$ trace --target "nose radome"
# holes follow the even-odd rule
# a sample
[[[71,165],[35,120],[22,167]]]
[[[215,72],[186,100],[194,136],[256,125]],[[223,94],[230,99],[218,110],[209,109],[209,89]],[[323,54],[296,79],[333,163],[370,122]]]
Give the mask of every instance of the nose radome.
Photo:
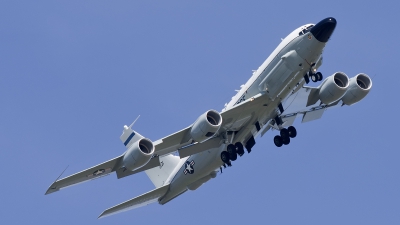
[[[310,31],[317,40],[321,42],[327,42],[332,34],[335,28],[337,23],[336,19],[332,17],[328,17],[328,18],[322,20],[313,27],[312,27]]]

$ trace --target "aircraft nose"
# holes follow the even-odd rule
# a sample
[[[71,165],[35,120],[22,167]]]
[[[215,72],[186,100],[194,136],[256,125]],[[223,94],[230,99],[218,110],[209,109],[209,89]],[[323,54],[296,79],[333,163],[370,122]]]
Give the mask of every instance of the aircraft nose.
[[[328,18],[322,20],[313,27],[312,27],[310,31],[317,40],[321,42],[327,42],[332,34],[335,28],[337,23],[336,19],[332,17],[328,17]]]

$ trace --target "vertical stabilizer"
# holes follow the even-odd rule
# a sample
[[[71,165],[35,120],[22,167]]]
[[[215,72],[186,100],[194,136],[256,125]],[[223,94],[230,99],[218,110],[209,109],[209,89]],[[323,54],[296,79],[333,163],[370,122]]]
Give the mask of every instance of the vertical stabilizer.
[[[130,128],[132,127],[130,125],[129,127],[125,125],[123,131],[122,136],[121,134],[120,138],[122,142],[126,147],[127,149],[134,143],[140,139],[141,139],[144,137]]]
[[[173,173],[174,169],[178,166],[180,161],[181,161],[180,157],[170,154],[168,155],[162,156],[159,158],[160,162],[160,166],[145,171],[147,175],[153,183],[154,184],[156,188],[158,188],[164,185],[169,176]]]

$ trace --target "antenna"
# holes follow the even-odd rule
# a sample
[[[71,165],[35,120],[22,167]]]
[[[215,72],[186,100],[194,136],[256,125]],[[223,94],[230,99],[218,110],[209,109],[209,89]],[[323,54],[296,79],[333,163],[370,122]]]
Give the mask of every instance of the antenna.
[[[133,128],[132,127],[139,118],[141,116],[139,115],[133,122],[129,127],[129,128]]]
[[[56,179],[55,182],[59,179],[69,166],[68,164],[67,166],[62,172]]]

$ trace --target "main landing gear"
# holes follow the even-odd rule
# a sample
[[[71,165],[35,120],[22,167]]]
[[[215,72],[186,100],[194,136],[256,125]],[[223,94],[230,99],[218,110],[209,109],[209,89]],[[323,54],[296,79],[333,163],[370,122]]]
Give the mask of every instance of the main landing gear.
[[[225,168],[225,164],[229,166],[232,166],[231,161],[235,161],[236,160],[238,155],[241,156],[244,154],[244,148],[242,143],[238,142],[234,144],[229,144],[226,151],[222,151],[221,154],[221,159],[223,162]]]
[[[294,138],[297,136],[297,132],[295,128],[293,126],[289,126],[291,127],[281,129],[280,131],[280,135],[276,135],[274,138],[274,143],[277,147],[281,147],[283,145],[288,145],[290,142],[290,138]]]

